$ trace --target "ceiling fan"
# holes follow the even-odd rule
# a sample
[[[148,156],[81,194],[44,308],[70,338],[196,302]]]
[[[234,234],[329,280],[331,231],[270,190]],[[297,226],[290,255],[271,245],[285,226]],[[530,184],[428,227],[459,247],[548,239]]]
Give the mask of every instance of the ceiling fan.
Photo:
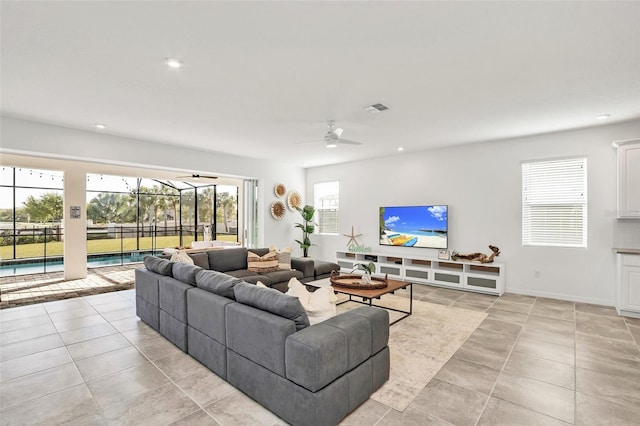
[[[358,145],[362,145],[364,143],[341,138],[341,136],[344,130],[340,127],[336,127],[333,121],[329,121],[327,124],[328,130],[324,137],[324,140],[326,148],[334,148],[342,144]],[[300,142],[305,143],[317,142],[319,141],[312,141],[308,142]]]
[[[214,180],[219,178],[217,176],[207,175],[196,174],[192,174],[190,175],[178,176],[174,179],[183,180],[181,179],[190,180],[194,180],[207,179]]]

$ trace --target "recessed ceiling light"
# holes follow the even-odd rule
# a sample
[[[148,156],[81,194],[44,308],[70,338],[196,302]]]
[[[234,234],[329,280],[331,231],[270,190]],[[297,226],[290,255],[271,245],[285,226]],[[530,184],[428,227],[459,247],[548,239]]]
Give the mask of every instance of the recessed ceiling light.
[[[337,143],[334,141],[327,141],[326,144],[326,148],[335,148],[337,147]]]
[[[596,115],[596,119],[602,120],[607,119],[612,115],[608,114],[602,114],[597,116]]]
[[[182,61],[179,60],[174,58],[165,58],[165,64],[170,67],[173,68],[179,68],[183,65]]]
[[[399,147],[398,146],[397,151],[404,151],[404,147]]]
[[[102,129],[101,130],[106,128],[106,125],[101,123],[94,123],[94,127],[98,129]]]

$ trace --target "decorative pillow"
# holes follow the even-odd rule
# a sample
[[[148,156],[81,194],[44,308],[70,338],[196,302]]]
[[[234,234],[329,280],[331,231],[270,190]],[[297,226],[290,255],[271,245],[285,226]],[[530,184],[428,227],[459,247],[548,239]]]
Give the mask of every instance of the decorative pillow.
[[[271,246],[269,251],[275,251],[277,255],[278,263],[278,270],[292,270],[291,263],[291,255],[292,249],[289,247],[280,250],[275,246]]]
[[[336,305],[337,298],[332,287],[323,287],[319,288],[314,292],[309,292],[303,284],[295,278],[291,278],[288,285],[289,289],[286,294],[296,297],[299,299],[308,316],[311,325],[321,322],[331,317],[335,316],[337,312]]]
[[[263,288],[270,288],[264,284],[260,281],[257,281],[256,286]]]
[[[298,298],[292,297],[274,289],[268,288],[261,288],[251,284],[240,283],[233,287],[236,301],[244,304],[294,321],[297,331],[301,330],[310,325],[308,317]]]
[[[275,251],[270,251],[266,254],[262,256],[257,255],[251,251],[248,251],[247,259],[248,267],[247,269],[252,272],[263,273],[273,272],[278,271],[278,262],[277,255]]]
[[[194,266],[194,262],[192,258],[183,250],[176,250],[172,255],[170,259],[171,262],[175,262],[186,263]]]
[[[152,272],[167,276],[172,276],[172,268],[173,264],[169,260],[160,258],[153,256],[146,256],[144,259],[144,264],[147,269]]]

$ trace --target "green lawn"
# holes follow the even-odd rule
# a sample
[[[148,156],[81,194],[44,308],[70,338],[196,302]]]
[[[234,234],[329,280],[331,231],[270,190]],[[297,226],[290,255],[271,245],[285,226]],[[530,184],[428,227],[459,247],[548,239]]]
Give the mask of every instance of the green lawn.
[[[87,241],[87,249],[89,254],[102,253],[119,253],[121,249],[126,252],[136,250],[136,238],[127,238],[123,239],[105,239],[91,240]],[[16,258],[44,257],[44,243],[37,243],[35,244],[25,244],[16,246]],[[161,249],[167,247],[174,247],[179,245],[179,236],[156,237],[156,249]],[[58,256],[63,254],[63,242],[49,242],[46,244],[47,256]],[[13,259],[13,246],[0,246],[0,259]],[[140,237],[140,250],[148,250],[152,249],[152,237]],[[219,235],[217,240],[228,241],[236,241],[235,235]],[[190,245],[194,237],[183,237],[183,242],[185,246]]]

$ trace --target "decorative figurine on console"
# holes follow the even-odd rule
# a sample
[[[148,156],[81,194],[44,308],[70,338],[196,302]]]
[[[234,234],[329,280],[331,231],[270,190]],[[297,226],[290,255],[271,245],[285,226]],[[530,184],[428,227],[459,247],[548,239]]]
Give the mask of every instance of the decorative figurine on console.
[[[460,254],[455,251],[452,252],[451,257],[452,260],[462,259],[466,259],[472,261],[476,261],[482,263],[492,263],[495,257],[499,256],[501,250],[497,247],[489,244],[488,248],[489,247],[492,252],[490,255],[487,255],[482,253]]]

